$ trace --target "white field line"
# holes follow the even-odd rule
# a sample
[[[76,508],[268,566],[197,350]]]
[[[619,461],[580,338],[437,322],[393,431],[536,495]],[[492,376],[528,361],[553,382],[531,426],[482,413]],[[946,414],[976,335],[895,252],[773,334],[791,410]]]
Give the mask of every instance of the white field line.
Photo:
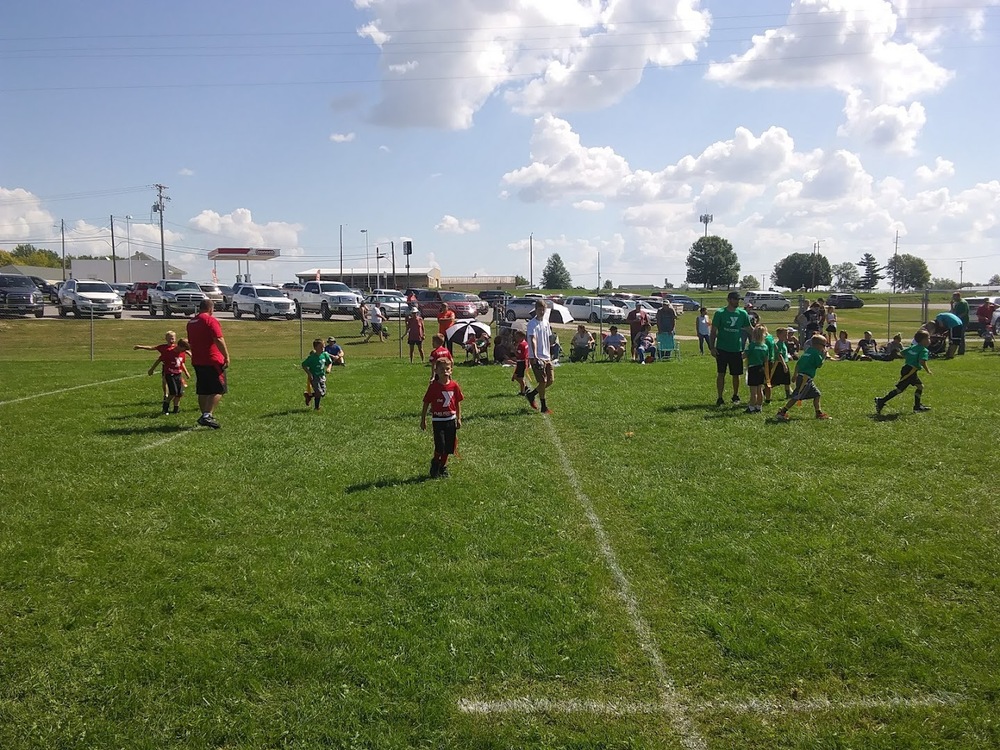
[[[194,431],[195,427],[188,427],[166,437],[146,445],[136,447],[134,451],[144,451],[159,447],[165,444],[177,439]]]
[[[964,700],[961,696],[950,694],[933,694],[908,698],[898,697],[833,700],[823,697],[800,700],[753,699],[744,701],[707,701],[689,704],[689,710],[699,713],[723,712],[739,714],[775,714],[808,713],[854,710],[916,709],[954,705]],[[522,697],[497,700],[483,700],[463,699],[458,702],[458,708],[463,713],[487,715],[492,714],[572,714],[576,713],[615,716],[663,713],[671,711],[667,706],[657,703],[617,700],[606,701],[573,699],[559,700]]]
[[[557,451],[560,463],[595,534],[599,548],[612,574],[617,587],[617,592],[625,607],[641,648],[650,661],[654,671],[663,708],[668,712],[671,725],[680,737],[682,745],[690,750],[700,750],[707,747],[705,740],[697,730],[688,714],[688,710],[679,696],[651,631],[641,613],[630,583],[619,563],[607,533],[589,497],[584,493],[579,478],[571,464],[551,420],[545,417],[544,421],[551,440]]]
[[[47,396],[56,395],[79,389],[104,385],[130,379],[144,377],[140,374],[137,374],[109,380],[79,385],[48,392],[8,400],[4,401],[0,401],[0,406],[17,403]]]

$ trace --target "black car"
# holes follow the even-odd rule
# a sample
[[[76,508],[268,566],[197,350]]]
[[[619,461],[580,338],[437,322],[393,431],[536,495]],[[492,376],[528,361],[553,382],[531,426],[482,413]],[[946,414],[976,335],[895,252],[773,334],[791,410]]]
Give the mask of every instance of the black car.
[[[663,298],[675,304],[681,304],[684,311],[696,311],[700,309],[701,304],[687,295],[669,293],[663,295]]]
[[[863,300],[851,293],[833,293],[827,296],[827,305],[838,309],[861,308],[864,304]]]
[[[513,295],[503,290],[485,290],[480,292],[478,296],[492,305],[494,303],[498,301],[505,302],[513,297]]]

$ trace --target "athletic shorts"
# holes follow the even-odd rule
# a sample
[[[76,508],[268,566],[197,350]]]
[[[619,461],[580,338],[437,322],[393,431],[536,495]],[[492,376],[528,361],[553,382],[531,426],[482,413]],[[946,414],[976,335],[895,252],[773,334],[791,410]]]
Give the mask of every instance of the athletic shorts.
[[[772,386],[785,385],[790,385],[791,381],[791,376],[790,369],[783,368],[779,362],[774,362],[772,365],[772,371],[771,382]]]
[[[900,373],[900,379],[895,386],[897,390],[901,392],[910,386],[922,387],[923,384],[919,377],[919,370],[915,370],[908,377],[905,375],[907,371],[913,369],[909,366],[902,366]]]
[[[554,380],[553,371],[551,362],[547,360],[535,360],[531,362],[532,373],[535,377],[537,383],[541,384],[543,383],[548,384]]]
[[[716,362],[718,374],[724,374],[728,368],[730,375],[735,376],[739,376],[743,374],[743,358],[741,352],[730,352],[719,349],[716,349]]]
[[[526,372],[527,366],[527,362],[523,360],[518,360],[515,365],[515,369],[513,377],[515,379],[520,379],[524,377]]]
[[[326,396],[326,375],[317,376],[310,374],[310,378],[314,394],[322,397]]]
[[[422,345],[422,339],[408,339],[408,344],[411,346],[417,346]]]
[[[434,443],[435,455],[451,455],[456,452],[457,442],[457,420],[453,419],[432,421],[432,428]]]
[[[184,387],[181,374],[179,373],[164,374],[164,379],[166,383],[168,394],[173,397],[179,397],[184,395]]]
[[[748,367],[747,372],[747,386],[763,386],[766,381],[764,365],[756,365]]]
[[[196,386],[196,393],[199,395],[221,395],[227,393],[226,373],[222,365],[194,365],[195,372],[197,381]]]
[[[829,333],[834,333],[837,331],[837,327],[836,323],[832,323],[828,324],[825,330]]]
[[[815,384],[814,380],[810,379],[803,375],[798,375],[796,379],[795,389],[791,397],[797,400],[809,400],[821,397],[821,393]]]

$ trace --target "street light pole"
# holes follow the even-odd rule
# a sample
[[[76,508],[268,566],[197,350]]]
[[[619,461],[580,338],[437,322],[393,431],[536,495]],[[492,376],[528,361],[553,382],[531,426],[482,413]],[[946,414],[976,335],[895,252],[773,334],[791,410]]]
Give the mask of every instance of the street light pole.
[[[367,289],[366,291],[370,291],[371,287],[370,278],[370,271],[369,248],[368,229],[362,229],[359,231],[365,235],[366,251],[366,267]]]
[[[529,288],[533,288],[533,232],[529,234]]]
[[[340,280],[343,284],[344,277],[343,260],[343,229],[344,225],[340,223]]]
[[[129,255],[129,283],[133,283],[132,272],[132,256],[130,240],[130,222],[133,216],[129,215],[125,215],[127,234],[127,248]]]
[[[117,283],[117,262],[114,231],[114,216],[111,214],[110,219],[111,247],[112,251],[113,279],[113,283]]]
[[[60,219],[62,255],[62,271],[63,281],[66,282],[66,265],[65,242],[65,225],[64,220]]]

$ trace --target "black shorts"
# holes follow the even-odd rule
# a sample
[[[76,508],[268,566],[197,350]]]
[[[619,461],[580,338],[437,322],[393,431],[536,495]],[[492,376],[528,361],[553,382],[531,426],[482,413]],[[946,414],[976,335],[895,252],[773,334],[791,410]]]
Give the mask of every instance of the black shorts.
[[[513,377],[516,379],[520,379],[524,377],[526,372],[527,366],[527,362],[523,360],[518,360],[515,365],[515,369]]]
[[[821,393],[816,385],[814,380],[799,374],[796,378],[795,388],[792,397],[798,400],[810,400],[821,397]]]
[[[447,420],[433,421],[432,426],[435,455],[451,455],[456,452],[457,442],[457,421],[454,419]]]
[[[730,375],[735,376],[739,376],[743,374],[743,357],[741,352],[730,352],[719,349],[716,349],[717,374],[724,374],[728,368]]]
[[[763,386],[766,381],[764,365],[756,365],[748,367],[747,372],[747,386]]]
[[[922,382],[919,377],[919,370],[915,370],[911,367],[907,365],[902,367],[900,373],[900,378],[895,387],[900,393],[910,386],[922,387]],[[907,378],[906,373],[911,370],[914,370]]]
[[[196,393],[199,395],[221,395],[227,393],[226,373],[222,365],[194,365],[195,372],[197,381],[196,386]]]
[[[964,326],[956,326],[950,329],[950,342],[953,344],[960,344],[964,339]]]
[[[837,327],[836,323],[832,323],[828,324],[825,330],[829,333],[834,333],[837,331]]]
[[[170,396],[175,397],[183,396],[184,392],[184,387],[181,374],[177,373],[171,374],[165,373],[163,377],[167,387],[167,391]]]
[[[787,369],[781,366],[781,362],[777,362],[772,363],[772,369],[771,382],[772,386],[785,385],[790,385],[791,381],[791,376],[790,369]]]
[[[423,340],[421,339],[408,339],[408,344],[411,346],[421,346]]]

